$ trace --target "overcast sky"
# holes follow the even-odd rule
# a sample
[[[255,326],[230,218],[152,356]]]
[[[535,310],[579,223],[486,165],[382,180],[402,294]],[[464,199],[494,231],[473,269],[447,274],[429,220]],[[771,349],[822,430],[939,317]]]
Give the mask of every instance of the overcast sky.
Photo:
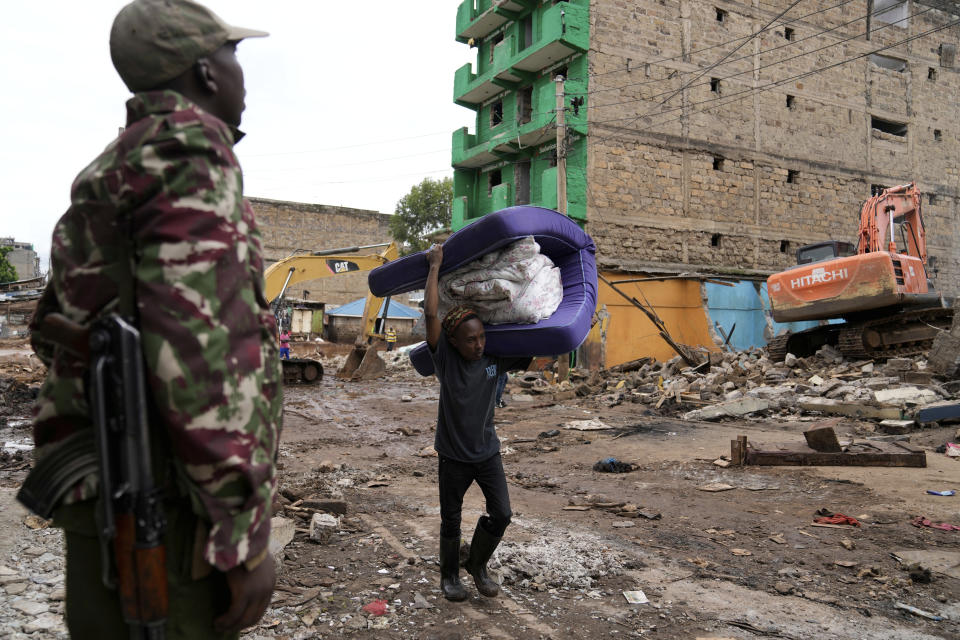
[[[246,40],[237,50],[246,75],[247,105],[242,127],[248,135],[236,148],[245,172],[245,195],[371,209],[391,214],[398,199],[423,178],[450,175],[450,139],[454,129],[473,125],[473,112],[452,104],[454,70],[475,58],[475,51],[454,41],[457,0],[373,1],[292,0],[210,0],[204,3],[231,24],[270,31],[270,38]],[[35,244],[46,271],[52,228],[69,204],[69,186],[76,174],[110,142],[124,122],[128,92],[111,65],[108,42],[110,24],[124,0],[6,2],[0,34],[0,84],[3,96],[0,107],[4,143],[0,149],[0,235]]]

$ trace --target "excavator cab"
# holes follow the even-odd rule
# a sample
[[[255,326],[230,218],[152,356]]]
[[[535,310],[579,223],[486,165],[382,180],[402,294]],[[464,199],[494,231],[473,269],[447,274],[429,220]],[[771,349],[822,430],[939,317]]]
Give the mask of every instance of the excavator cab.
[[[797,265],[801,265],[814,263],[841,257],[847,257],[856,255],[856,248],[851,243],[841,241],[831,240],[802,246],[797,251]]]

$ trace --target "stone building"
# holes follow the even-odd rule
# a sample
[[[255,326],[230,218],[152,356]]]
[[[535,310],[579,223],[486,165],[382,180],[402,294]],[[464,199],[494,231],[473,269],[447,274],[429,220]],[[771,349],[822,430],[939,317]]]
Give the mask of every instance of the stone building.
[[[309,252],[390,242],[389,215],[370,210],[282,201],[250,197],[263,238],[265,267],[300,250]],[[307,300],[322,303],[328,307],[344,304],[367,294],[367,273],[359,272],[328,277],[295,285],[287,289],[286,298]],[[379,253],[383,248],[364,250],[358,254]]]
[[[570,215],[581,218],[598,245],[598,261],[606,276],[699,274],[732,278],[732,289],[684,279],[630,285],[631,292],[648,296],[681,342],[709,344],[736,320],[735,346],[761,344],[779,329],[766,314],[765,277],[794,264],[798,246],[827,239],[856,240],[860,204],[877,188],[916,181],[922,192],[932,279],[948,298],[960,294],[960,235],[954,222],[960,214],[960,130],[955,123],[960,84],[956,51],[960,36],[958,3],[941,0],[607,0],[464,0],[457,15],[457,39],[478,49],[477,64],[455,78],[455,101],[477,111],[474,133],[454,131],[455,227],[498,207],[524,202],[554,207],[556,195],[550,193],[554,154],[555,102],[546,84],[558,73],[565,74],[567,189]],[[670,356],[641,314],[603,285],[599,300],[610,309],[610,328],[607,365],[641,353]]]
[[[16,269],[17,275],[17,280],[28,280],[36,278],[40,276],[40,271],[39,258],[32,244],[24,242],[18,242],[12,237],[0,238],[0,247],[12,247],[12,249],[7,255],[8,262]]]

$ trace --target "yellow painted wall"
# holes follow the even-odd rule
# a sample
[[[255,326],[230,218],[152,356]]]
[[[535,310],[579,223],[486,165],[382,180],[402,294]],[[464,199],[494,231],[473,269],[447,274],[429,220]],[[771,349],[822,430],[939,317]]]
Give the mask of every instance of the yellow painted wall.
[[[667,328],[674,341],[688,346],[704,346],[711,350],[719,350],[711,335],[707,313],[703,303],[699,280],[668,280],[618,285],[618,289],[644,303],[650,303]],[[598,305],[605,304],[610,315],[609,325],[606,332],[605,366],[609,367],[645,356],[650,356],[662,361],[668,360],[677,354],[662,338],[653,323],[638,309],[600,280],[598,294]],[[612,281],[643,277],[642,275],[604,272],[603,276]]]

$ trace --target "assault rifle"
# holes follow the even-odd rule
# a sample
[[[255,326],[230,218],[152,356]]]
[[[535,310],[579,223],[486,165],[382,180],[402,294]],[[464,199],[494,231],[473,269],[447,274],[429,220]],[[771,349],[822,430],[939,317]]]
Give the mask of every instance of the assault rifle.
[[[37,514],[49,519],[64,496],[79,480],[91,473],[97,472],[100,485],[96,516],[101,550],[103,583],[109,588],[118,590],[124,619],[130,628],[132,640],[160,640],[164,639],[168,602],[165,548],[162,543],[165,521],[161,504],[162,492],[155,486],[152,470],[143,361],[139,331],[117,314],[99,318],[89,329],[73,322],[61,314],[53,313],[46,316],[40,324],[40,336],[90,363],[87,392],[94,429],[82,429],[61,442],[38,462],[18,493],[18,500]]]

